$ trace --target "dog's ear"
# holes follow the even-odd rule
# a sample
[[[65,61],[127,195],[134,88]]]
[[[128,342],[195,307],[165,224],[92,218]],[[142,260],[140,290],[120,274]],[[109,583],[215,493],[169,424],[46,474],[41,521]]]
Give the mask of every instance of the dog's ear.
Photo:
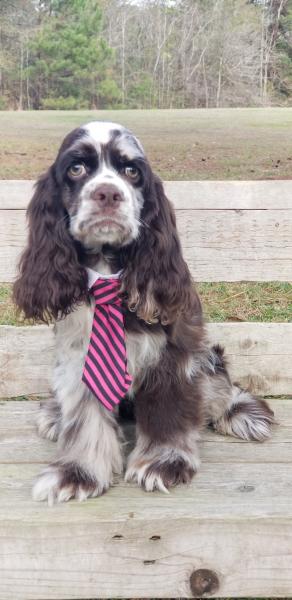
[[[86,271],[79,262],[78,249],[71,236],[68,229],[68,215],[62,203],[60,190],[55,180],[53,166],[37,182],[35,191],[27,211],[29,231],[27,246],[21,258],[19,265],[19,275],[14,285],[14,301],[23,312],[26,318],[41,320],[47,322],[52,318],[62,317],[69,313],[73,307],[86,293],[87,277]]]
[[[138,317],[148,322],[153,323],[159,321],[163,324],[173,323],[179,314],[194,312],[197,307],[196,295],[193,289],[189,270],[182,256],[181,247],[177,231],[174,210],[166,196],[162,183],[159,178],[152,174],[150,183],[144,195],[144,205],[141,216],[142,225],[138,240],[129,247],[123,280],[123,287],[129,298],[129,309],[137,312]]]

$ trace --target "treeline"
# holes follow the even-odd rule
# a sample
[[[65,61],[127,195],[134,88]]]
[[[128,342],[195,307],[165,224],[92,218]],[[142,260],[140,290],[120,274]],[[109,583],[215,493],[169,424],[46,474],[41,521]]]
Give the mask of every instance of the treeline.
[[[150,108],[168,108],[281,105],[292,105],[292,0],[0,0],[0,109]]]

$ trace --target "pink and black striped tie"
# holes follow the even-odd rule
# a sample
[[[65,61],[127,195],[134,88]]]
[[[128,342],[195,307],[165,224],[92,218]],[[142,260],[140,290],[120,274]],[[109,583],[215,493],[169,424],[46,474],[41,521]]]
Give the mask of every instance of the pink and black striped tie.
[[[94,313],[92,331],[87,356],[85,362],[82,379],[99,401],[101,401],[107,409],[112,411],[125,395],[131,384],[132,379],[127,370],[127,362],[125,341],[124,318],[119,295],[120,283],[119,279],[106,279],[98,278],[91,288],[96,304]]]

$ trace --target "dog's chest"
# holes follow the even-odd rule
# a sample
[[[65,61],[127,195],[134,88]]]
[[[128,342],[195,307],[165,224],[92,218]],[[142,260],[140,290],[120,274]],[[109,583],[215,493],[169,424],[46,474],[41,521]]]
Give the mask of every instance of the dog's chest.
[[[89,345],[93,322],[94,306],[89,306],[84,304],[78,307],[64,319],[58,322],[55,327],[57,362],[69,366],[78,363],[80,364],[79,370],[83,366]],[[141,377],[148,368],[157,364],[159,360],[166,341],[164,334],[153,334],[150,332],[135,332],[125,331],[125,336],[127,363],[128,370],[134,380]]]

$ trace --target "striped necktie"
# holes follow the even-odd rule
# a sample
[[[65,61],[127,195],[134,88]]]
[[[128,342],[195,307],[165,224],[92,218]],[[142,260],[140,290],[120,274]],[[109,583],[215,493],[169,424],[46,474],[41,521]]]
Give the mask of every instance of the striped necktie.
[[[85,362],[82,379],[98,400],[102,402],[107,409],[112,411],[126,394],[131,384],[132,379],[127,370],[127,363],[123,312],[119,295],[120,279],[107,279],[99,278],[90,289],[95,299],[95,307],[91,337]]]

